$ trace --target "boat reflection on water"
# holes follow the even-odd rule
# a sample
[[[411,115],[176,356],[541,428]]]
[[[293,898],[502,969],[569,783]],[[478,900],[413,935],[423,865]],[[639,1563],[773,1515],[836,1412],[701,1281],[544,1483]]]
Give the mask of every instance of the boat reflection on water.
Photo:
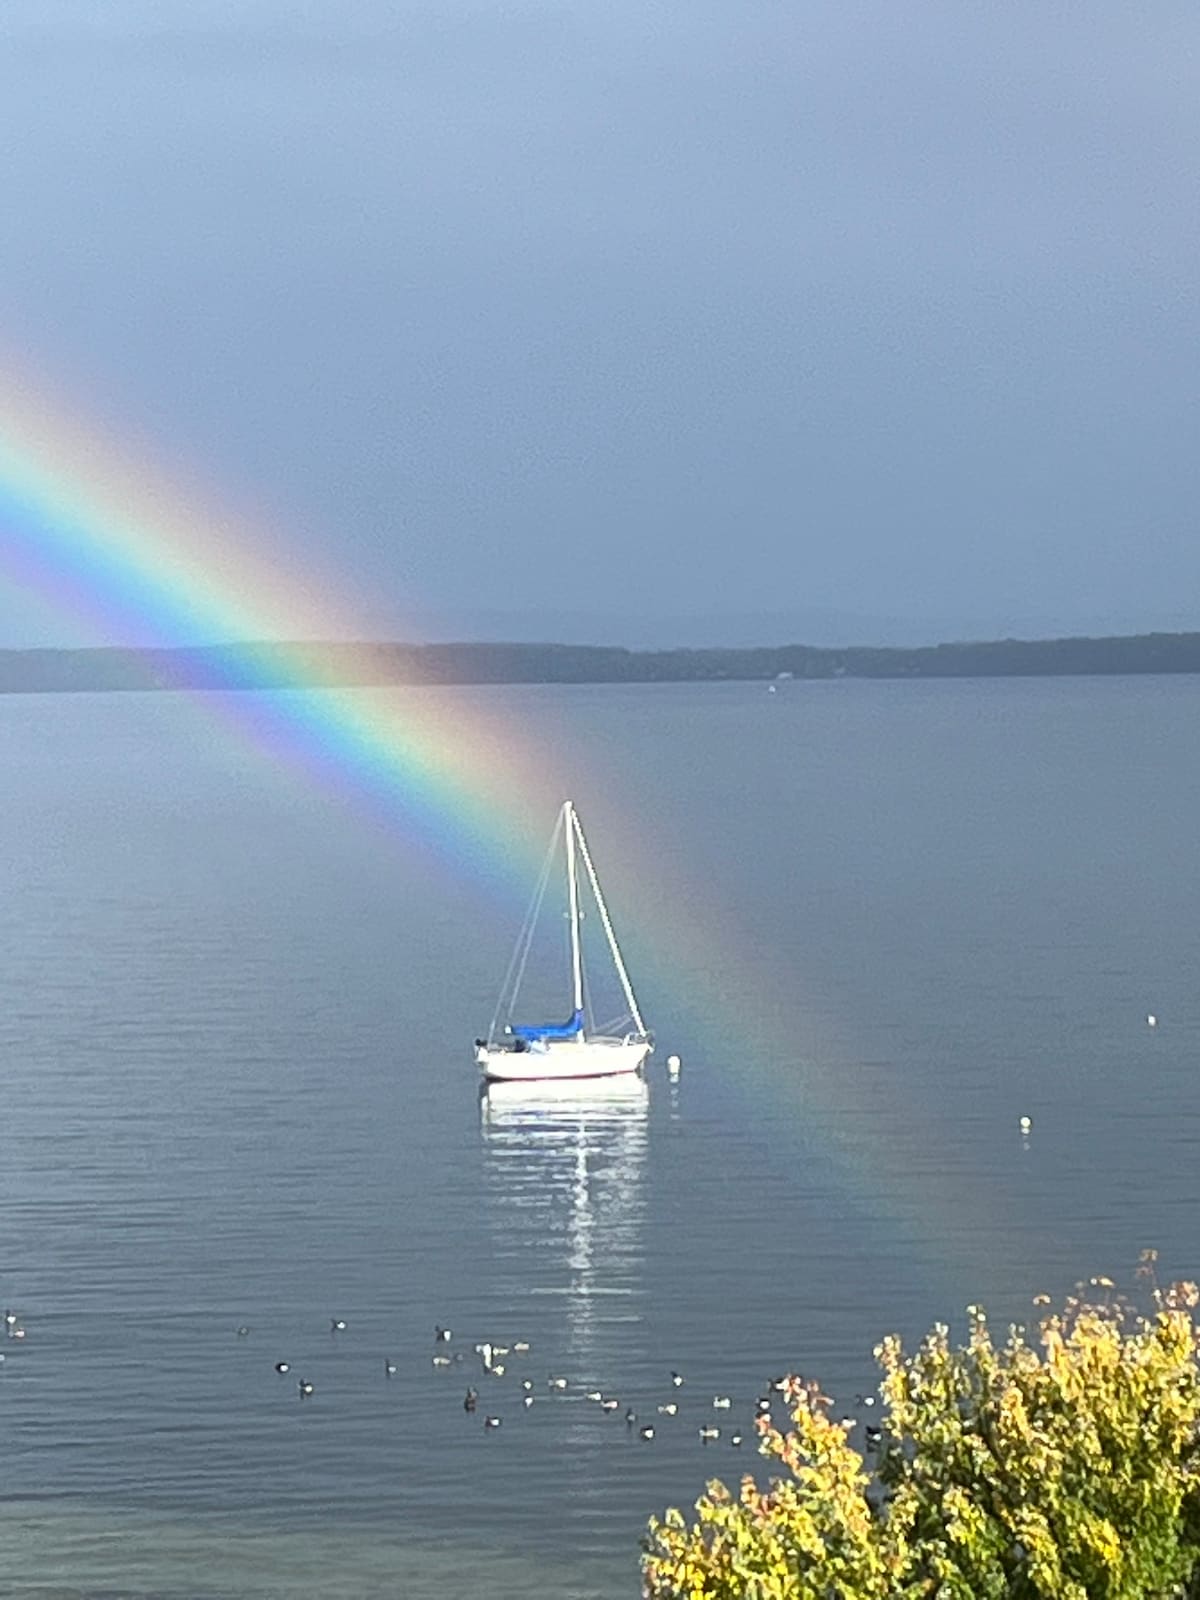
[[[558,1116],[597,1115],[603,1120],[607,1111],[613,1111],[616,1120],[628,1121],[630,1111],[644,1115],[648,1107],[649,1091],[645,1078],[639,1073],[576,1079],[547,1079],[518,1082],[492,1081],[481,1087],[481,1115],[485,1126],[530,1124]]]
[[[640,1321],[644,1291],[643,1180],[648,1137],[649,1090],[640,1074],[553,1082],[493,1082],[481,1088],[480,1101],[484,1146],[484,1174],[495,1269],[511,1281],[505,1286],[515,1298],[541,1297],[540,1336],[547,1343],[546,1354],[574,1363],[573,1371],[599,1378],[620,1350],[630,1323]]]

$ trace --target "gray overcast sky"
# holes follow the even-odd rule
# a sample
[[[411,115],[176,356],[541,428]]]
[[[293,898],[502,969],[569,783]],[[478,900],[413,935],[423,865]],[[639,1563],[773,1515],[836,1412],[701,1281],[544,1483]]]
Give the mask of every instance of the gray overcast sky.
[[[1197,108],[1200,104],[1200,15],[1187,3],[924,0],[506,0],[326,0],[6,0],[0,17],[0,312],[5,342],[124,431],[246,503],[358,597],[366,631],[389,632],[415,613],[434,631],[626,639],[763,633],[878,635],[1031,626],[1200,626]],[[68,640],[75,634],[0,585],[0,644]]]

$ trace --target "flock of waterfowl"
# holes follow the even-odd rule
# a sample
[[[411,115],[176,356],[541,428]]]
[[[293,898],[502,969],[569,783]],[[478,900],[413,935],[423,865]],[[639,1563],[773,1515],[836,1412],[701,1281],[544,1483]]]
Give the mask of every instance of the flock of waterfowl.
[[[672,1419],[680,1419],[687,1408],[679,1395],[686,1385],[684,1375],[672,1369],[669,1376],[671,1397],[652,1401],[653,1409],[640,1414],[632,1405],[624,1407],[623,1416],[628,1432],[647,1444],[655,1438],[659,1428],[669,1426]],[[786,1375],[772,1378],[754,1401],[754,1433],[765,1427],[785,1426],[789,1397],[798,1381]],[[622,1411],[622,1399],[601,1389],[583,1389],[562,1375],[549,1375],[545,1385],[552,1395],[574,1394],[607,1415]],[[698,1439],[705,1446],[725,1438],[732,1448],[741,1448],[747,1435],[740,1425],[724,1430],[717,1422],[703,1421],[695,1428]],[[484,1377],[503,1377],[506,1370],[503,1359],[510,1354],[509,1348],[485,1343],[472,1347],[480,1362]],[[731,1413],[735,1403],[729,1394],[713,1394],[710,1401],[698,1399],[691,1409],[693,1418],[710,1412]],[[531,1378],[521,1380],[521,1407],[533,1406],[537,1387]],[[868,1424],[864,1426],[864,1443],[867,1450],[876,1450],[882,1438],[881,1429]],[[462,1406],[469,1413],[477,1411],[481,1392],[472,1384],[467,1390]],[[504,1420],[498,1413],[486,1412],[484,1418],[485,1428],[499,1428]],[[875,1395],[857,1394],[855,1404],[866,1410],[876,1405]],[[531,1347],[520,1341],[511,1347],[513,1353],[525,1353]],[[842,1420],[849,1430],[859,1425],[858,1417],[848,1417]],[[447,1330],[437,1329],[438,1339],[451,1337]],[[780,1414],[772,1414],[777,1405]]]
[[[680,1372],[670,1370],[666,1396],[639,1402],[641,1410],[602,1388],[587,1387],[557,1372],[546,1375],[543,1390],[553,1398],[581,1400],[607,1417],[621,1413],[628,1435],[650,1444],[662,1429],[677,1428],[690,1415],[700,1444],[707,1446],[724,1438],[731,1447],[740,1449],[748,1435],[742,1426],[725,1427],[710,1418],[713,1413],[726,1417],[734,1411],[733,1396],[718,1393],[705,1400],[698,1395],[688,1403],[682,1395],[687,1382]],[[500,1428],[505,1418],[491,1400],[492,1395],[505,1395],[526,1411],[536,1403],[543,1387],[531,1377],[520,1377],[516,1391],[492,1388],[508,1373],[510,1360],[531,1354],[529,1340],[515,1340],[510,1346],[483,1340],[466,1349],[453,1347],[453,1330],[440,1324],[435,1326],[431,1362],[435,1372],[470,1371],[475,1381],[468,1382],[461,1404],[464,1412],[473,1415],[482,1410],[482,1426],[489,1432]],[[753,1425],[748,1432],[752,1438],[765,1427],[786,1426],[787,1398],[794,1379],[778,1377],[771,1379],[754,1401]],[[3,1314],[3,1331],[7,1340],[24,1341],[27,1332],[17,1312],[7,1308]],[[305,1375],[296,1375],[296,1392],[302,1401],[314,1396],[317,1386]],[[869,1451],[879,1446],[880,1429],[867,1425],[864,1429],[864,1444]],[[331,1316],[328,1330],[334,1339],[348,1330],[346,1318]],[[386,1355],[382,1360],[383,1377],[389,1381],[399,1372],[397,1361]],[[272,1364],[279,1377],[292,1375],[292,1361],[282,1357]],[[858,1394],[855,1402],[865,1409],[875,1405],[875,1396]],[[235,1328],[237,1339],[247,1339],[253,1330],[245,1323]],[[858,1418],[845,1418],[847,1427],[857,1426]],[[472,1368],[478,1363],[477,1379]]]
[[[657,1430],[669,1420],[679,1418],[685,1409],[679,1395],[686,1381],[678,1371],[671,1371],[669,1380],[672,1397],[653,1401],[640,1412],[617,1396],[599,1388],[587,1388],[560,1374],[548,1374],[544,1387],[550,1396],[580,1399],[604,1415],[622,1414],[627,1431],[647,1444],[656,1437]],[[473,1346],[472,1353],[480,1361],[480,1383],[507,1375],[506,1357],[527,1354],[531,1347],[527,1341],[516,1341],[511,1347],[484,1341]],[[785,1391],[785,1379],[777,1379],[770,1386],[770,1391],[757,1399],[757,1415],[769,1417],[772,1401]],[[534,1406],[540,1386],[530,1377],[520,1379],[518,1402],[523,1410]],[[705,1422],[695,1429],[700,1442],[706,1445],[723,1437],[721,1427]],[[482,1392],[473,1383],[468,1386],[462,1404],[467,1413],[477,1412]],[[734,1402],[729,1395],[714,1395],[711,1399],[712,1411],[730,1411]],[[485,1408],[483,1420],[486,1429],[496,1429],[503,1425],[503,1415]],[[434,1356],[434,1364],[444,1366],[462,1362],[467,1358],[462,1350],[450,1357]],[[726,1434],[731,1447],[741,1447],[745,1435],[736,1428]],[[452,1331],[438,1327],[434,1335],[439,1342],[450,1341]]]
[[[485,1431],[501,1429],[505,1416],[491,1402],[494,1395],[504,1394],[524,1411],[535,1405],[543,1391],[552,1398],[581,1400],[607,1417],[620,1413],[629,1435],[649,1444],[662,1429],[677,1425],[691,1414],[697,1439],[706,1446],[724,1439],[735,1449],[765,1426],[786,1425],[787,1396],[792,1380],[783,1376],[771,1379],[754,1401],[754,1427],[726,1426],[707,1418],[713,1413],[732,1414],[735,1402],[730,1394],[714,1394],[707,1400],[697,1397],[689,1406],[682,1394],[687,1382],[681,1372],[670,1370],[666,1396],[643,1402],[641,1411],[602,1388],[586,1387],[559,1373],[549,1373],[541,1384],[530,1376],[520,1377],[515,1391],[492,1388],[495,1382],[508,1376],[511,1360],[531,1354],[531,1343],[518,1339],[507,1345],[482,1340],[466,1348],[453,1348],[453,1330],[438,1323],[434,1329],[431,1365],[436,1372],[472,1372],[461,1402],[464,1413],[480,1415]],[[303,1376],[297,1378],[297,1392],[302,1400],[315,1394],[315,1385]],[[384,1379],[393,1378],[400,1369],[391,1357],[382,1358]],[[345,1318],[330,1318],[330,1334],[336,1336],[348,1330]],[[868,1449],[878,1445],[880,1431],[867,1425],[864,1438]],[[291,1374],[291,1363],[283,1358],[273,1365],[280,1377]],[[875,1396],[859,1394],[855,1401],[865,1409],[875,1405]],[[237,1337],[246,1337],[251,1330],[245,1325],[237,1327]],[[856,1425],[857,1419],[846,1418],[847,1425]]]

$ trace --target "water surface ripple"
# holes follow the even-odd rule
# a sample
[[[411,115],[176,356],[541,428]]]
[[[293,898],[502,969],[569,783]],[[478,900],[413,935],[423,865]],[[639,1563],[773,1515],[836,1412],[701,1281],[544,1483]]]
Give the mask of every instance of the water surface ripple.
[[[453,860],[335,795],[304,786],[189,700],[167,695],[0,698],[0,1051],[0,1299],[19,1313],[28,1337],[0,1342],[0,1593],[17,1597],[257,1600],[278,1596],[550,1595],[605,1600],[636,1593],[637,1542],[647,1513],[754,1463],[728,1445],[768,1377],[790,1366],[817,1377],[845,1405],[872,1379],[872,1344],[983,1300],[1000,1322],[1093,1271],[1127,1275],[1141,1246],[1156,1244],[1169,1274],[1200,1275],[1194,1222],[1200,1020],[1195,977],[1200,686],[1187,679],[919,684],[736,685],[468,691],[523,747],[546,750],[544,832],[565,792],[578,800],[660,1048],[647,1083],[620,1097],[478,1096],[468,1044],[487,1019],[523,906],[484,897]],[[716,1445],[698,1441],[717,1392],[733,1396]],[[482,1373],[475,1343],[510,1345],[502,1378]],[[663,951],[659,931],[687,926],[700,937]],[[677,1087],[662,1072],[670,1049],[686,1061]]]

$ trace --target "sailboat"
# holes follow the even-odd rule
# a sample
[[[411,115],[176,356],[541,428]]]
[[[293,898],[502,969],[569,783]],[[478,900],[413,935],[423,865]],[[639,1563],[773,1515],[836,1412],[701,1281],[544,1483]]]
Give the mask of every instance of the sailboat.
[[[637,1072],[654,1046],[636,1000],[578,815],[569,799],[561,807],[535,893],[511,961],[487,1038],[475,1040],[475,1059],[488,1081],[536,1081],[601,1078]],[[539,914],[552,871],[560,858],[565,862],[571,981],[571,1013],[564,1023],[515,1023],[513,1018]],[[581,939],[580,867],[581,863],[624,997],[626,1013],[611,1023],[597,1025],[592,1015],[585,977]]]

